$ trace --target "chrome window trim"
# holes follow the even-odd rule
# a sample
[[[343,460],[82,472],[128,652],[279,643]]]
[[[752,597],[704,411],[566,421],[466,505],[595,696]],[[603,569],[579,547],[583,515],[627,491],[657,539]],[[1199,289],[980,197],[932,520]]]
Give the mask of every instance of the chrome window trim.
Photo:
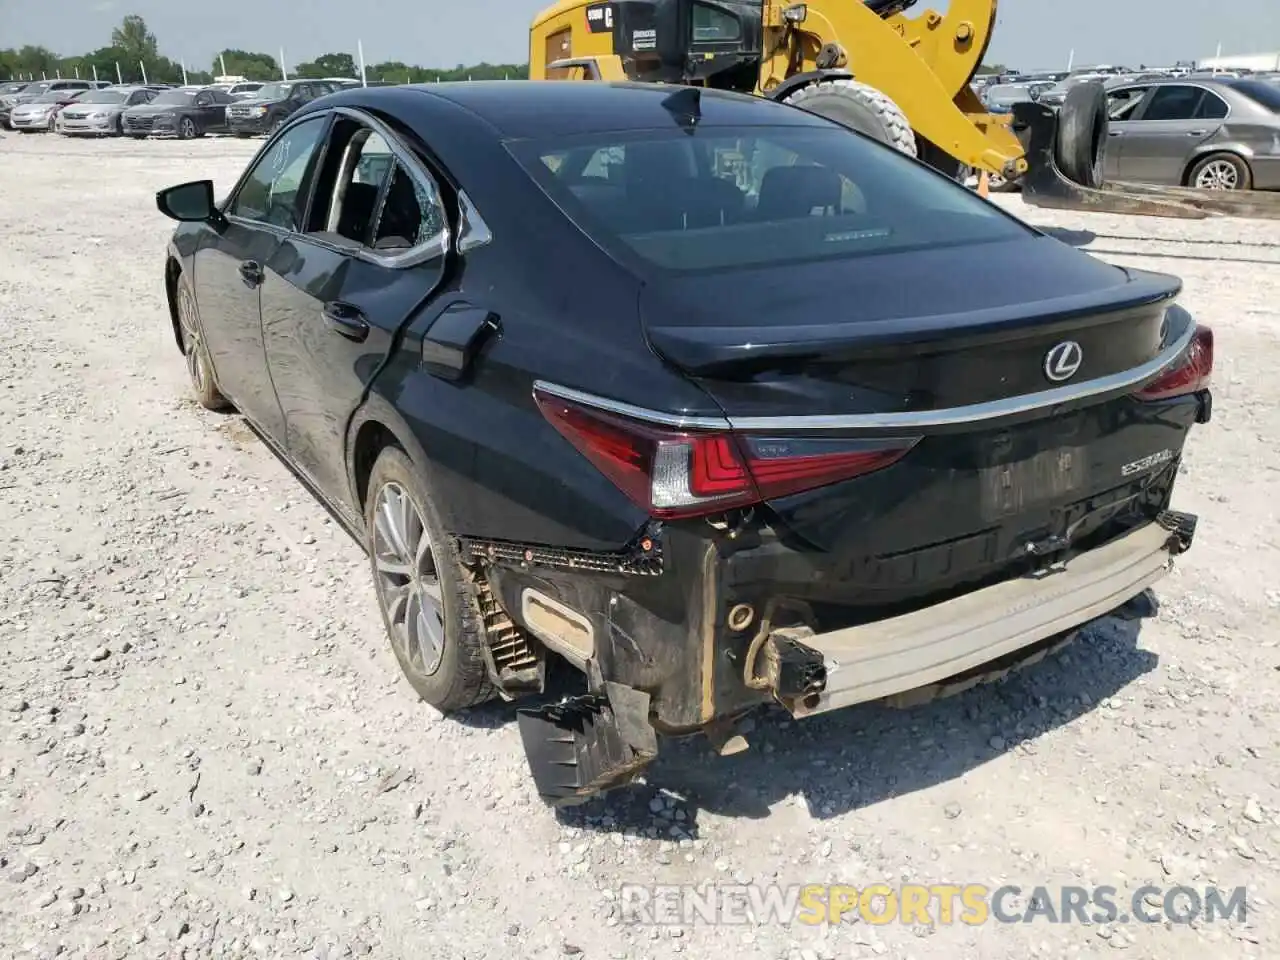
[[[466,193],[459,188],[458,197],[460,213],[460,228],[457,243],[457,252],[461,254],[490,243],[493,238],[491,231]]]
[[[223,213],[230,220],[260,229],[265,229],[284,238],[314,244],[389,269],[406,269],[439,257],[449,250],[451,237],[447,216],[440,202],[440,189],[437,181],[408,148],[404,147],[391,129],[369,114],[356,108],[339,106],[294,117],[263,147],[246,168],[224,204]],[[434,194],[435,202],[440,205],[444,230],[409,249],[390,255],[381,254],[360,244],[335,244],[315,235],[227,213],[234,203],[243,184],[270,147],[294,128],[316,118],[328,120],[335,114],[346,116],[380,134],[397,160],[416,178],[425,178]],[[327,149],[327,143],[321,143],[317,149]]]
[[[1154,96],[1154,91],[1167,87],[1183,86],[1198,89],[1205,93],[1212,95],[1227,105],[1227,115],[1221,118],[1206,119],[1206,122],[1226,122],[1232,115],[1234,108],[1230,101],[1217,90],[1204,84],[1193,81],[1179,81],[1173,82],[1149,82],[1146,86],[1148,95]],[[1185,120],[1156,120],[1148,122],[1194,122],[1197,118],[1192,117]],[[1132,88],[1128,85],[1121,85],[1108,91],[1108,95],[1123,90]],[[1127,122],[1140,123],[1149,121],[1141,120],[1127,119],[1119,122]],[[1135,83],[1131,87],[1142,88],[1143,84]]]
[[[1189,321],[1184,331],[1152,360],[1121,372],[1048,390],[988,402],[935,410],[842,415],[776,416],[735,418],[687,416],[657,411],[604,398],[542,380],[534,382],[534,389],[567,400],[630,418],[679,429],[760,431],[779,430],[915,430],[977,423],[1026,413],[1137,386],[1163,372],[1177,361],[1190,345],[1197,325]]]

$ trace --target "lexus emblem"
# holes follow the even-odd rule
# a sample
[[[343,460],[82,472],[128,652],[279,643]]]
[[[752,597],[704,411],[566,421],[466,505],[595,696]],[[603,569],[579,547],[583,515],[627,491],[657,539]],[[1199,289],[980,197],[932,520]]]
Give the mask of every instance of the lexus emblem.
[[[1045,357],[1043,370],[1049,380],[1056,382],[1062,382],[1068,380],[1077,373],[1082,363],[1083,355],[1080,345],[1073,341],[1065,341],[1056,345],[1049,350]]]

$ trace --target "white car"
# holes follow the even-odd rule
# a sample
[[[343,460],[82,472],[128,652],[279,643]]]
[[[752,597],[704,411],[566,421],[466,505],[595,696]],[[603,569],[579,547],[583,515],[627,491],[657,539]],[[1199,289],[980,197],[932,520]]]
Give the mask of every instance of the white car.
[[[37,132],[48,132],[53,130],[56,117],[63,106],[75,101],[88,91],[82,90],[51,90],[40,95],[32,101],[15,106],[10,114],[9,122],[13,129],[24,133]]]

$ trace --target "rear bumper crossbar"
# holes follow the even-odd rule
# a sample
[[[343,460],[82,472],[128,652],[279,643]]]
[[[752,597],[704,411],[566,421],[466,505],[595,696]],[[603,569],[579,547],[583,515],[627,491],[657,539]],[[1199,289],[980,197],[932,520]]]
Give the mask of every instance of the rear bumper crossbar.
[[[1154,521],[1103,546],[1081,554],[1045,573],[1009,580],[918,611],[884,620],[803,638],[799,643],[822,661],[825,677],[818,692],[782,700],[794,717],[802,718],[900,694],[943,681],[1077,628],[1118,608],[1162,578],[1172,568],[1172,557],[1189,546],[1189,537]],[[793,648],[798,640],[788,632],[776,641]]]

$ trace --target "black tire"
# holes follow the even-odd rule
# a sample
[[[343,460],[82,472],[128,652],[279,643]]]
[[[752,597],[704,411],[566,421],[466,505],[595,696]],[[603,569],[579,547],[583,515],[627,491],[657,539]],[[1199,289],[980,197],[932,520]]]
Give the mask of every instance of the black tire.
[[[192,118],[188,117],[182,117],[178,120],[177,129],[177,135],[179,140],[188,140],[194,138],[199,135],[198,126]]]
[[[1251,190],[1253,184],[1252,171],[1248,163],[1238,155],[1227,152],[1217,152],[1202,157],[1191,167],[1186,180],[1186,185],[1202,189],[1215,190]]]
[[[175,287],[175,309],[178,315],[178,330],[192,391],[197,402],[204,408],[219,412],[231,409],[232,405],[220,391],[217,386],[212,364],[203,338],[196,299],[187,276],[183,273],[178,276]]]
[[[275,135],[284,125],[287,118],[282,116],[277,116],[272,121],[268,129],[266,136],[271,137]]]
[[[916,137],[906,116],[894,101],[876,88],[850,79],[834,79],[810,84],[788,95],[783,102],[815,114],[889,145],[912,157],[918,156]]]
[[[1103,183],[1103,161],[1107,143],[1109,126],[1106,89],[1100,81],[1087,81],[1070,88],[1059,111],[1055,157],[1058,167],[1069,180],[1087,188],[1100,188]]]
[[[443,527],[437,507],[409,457],[399,447],[389,446],[381,452],[370,473],[365,504],[366,542],[379,607],[392,650],[408,682],[423,700],[444,713],[465,709],[492,699],[497,694],[487,672],[484,651],[484,627],[480,606],[469,577],[458,556],[453,542]],[[381,493],[388,487],[406,492],[430,541],[429,551],[443,609],[444,641],[438,664],[428,673],[416,665],[400,640],[389,613],[377,561],[379,550],[377,515]]]

